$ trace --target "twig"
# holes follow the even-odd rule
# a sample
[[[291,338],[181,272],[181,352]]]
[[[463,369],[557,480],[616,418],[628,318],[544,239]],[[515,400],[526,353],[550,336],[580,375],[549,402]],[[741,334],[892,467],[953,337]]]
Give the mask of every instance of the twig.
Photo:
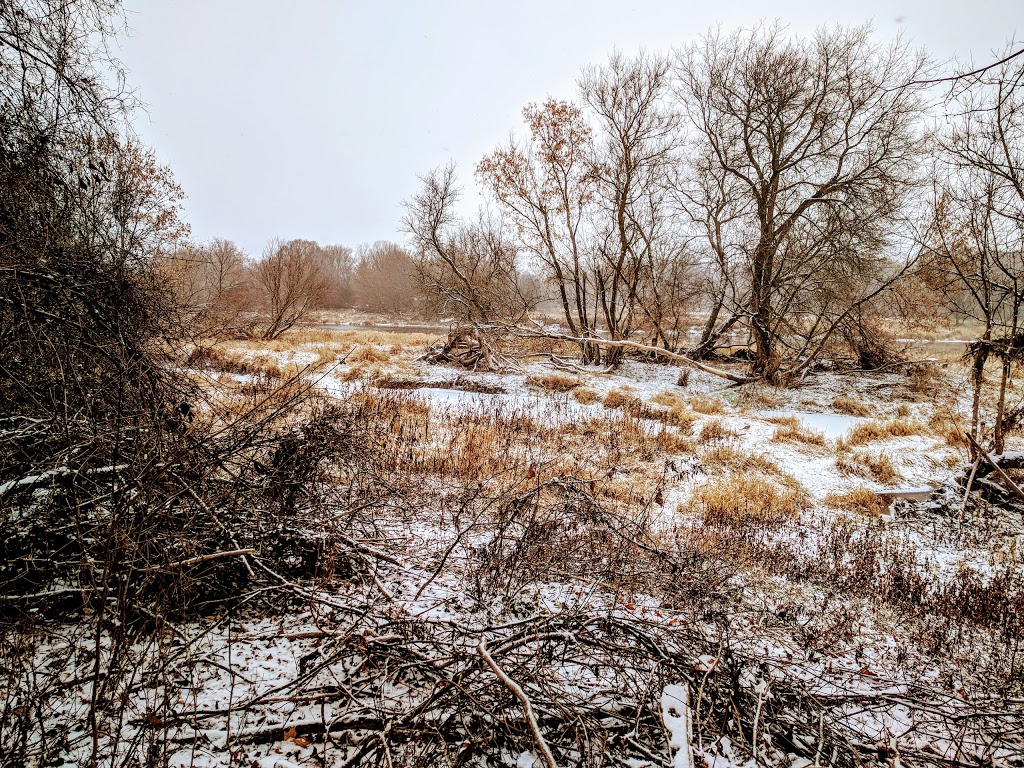
[[[182,568],[200,563],[228,557],[241,556],[251,554],[255,554],[256,550],[251,548],[240,549],[197,556],[166,565],[167,568]]]
[[[529,724],[538,748],[541,752],[544,759],[549,768],[559,768],[541,732],[531,703],[521,687],[504,672],[487,650],[486,638],[481,638],[477,650],[488,666],[504,685],[509,688],[522,704],[526,718]]]

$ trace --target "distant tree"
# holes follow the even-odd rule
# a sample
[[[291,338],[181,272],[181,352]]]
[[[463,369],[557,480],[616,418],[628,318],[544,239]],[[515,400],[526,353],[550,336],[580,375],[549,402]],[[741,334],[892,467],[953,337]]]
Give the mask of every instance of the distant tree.
[[[333,309],[340,309],[351,305],[353,296],[352,282],[354,277],[355,263],[355,258],[351,249],[341,245],[328,245],[321,248],[324,269],[327,277],[328,283],[324,293],[323,302],[324,308]]]
[[[321,306],[329,285],[329,278],[321,248],[315,242],[306,240],[293,240],[285,242],[276,240],[268,244],[261,259],[253,266],[253,274],[258,293],[258,299],[265,316],[263,320],[261,334],[264,339],[276,338]]]
[[[371,245],[357,249],[352,285],[354,302],[360,307],[372,311],[398,315],[413,312],[418,305],[419,289],[416,277],[416,266],[410,253],[399,245],[385,241],[379,241]]]
[[[257,321],[256,293],[251,266],[247,257],[234,243],[223,239],[215,239],[206,244],[189,246],[176,250],[161,261],[163,271],[189,316],[193,331],[201,337],[245,337],[253,335]]]

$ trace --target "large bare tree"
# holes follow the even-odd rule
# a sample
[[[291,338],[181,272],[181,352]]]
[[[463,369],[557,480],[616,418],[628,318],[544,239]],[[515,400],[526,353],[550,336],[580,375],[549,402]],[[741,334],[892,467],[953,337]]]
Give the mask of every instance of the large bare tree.
[[[689,119],[691,151],[718,181],[725,206],[717,221],[731,229],[727,234],[714,233],[737,259],[744,285],[743,317],[754,343],[753,373],[771,379],[784,377],[793,364],[806,365],[838,329],[901,271],[890,269],[886,252],[903,216],[906,200],[919,183],[919,162],[924,148],[922,86],[914,84],[924,70],[924,60],[898,41],[886,47],[872,42],[869,28],[821,29],[809,39],[798,39],[776,24],[725,35],[716,31],[679,52],[676,61],[678,95]]]

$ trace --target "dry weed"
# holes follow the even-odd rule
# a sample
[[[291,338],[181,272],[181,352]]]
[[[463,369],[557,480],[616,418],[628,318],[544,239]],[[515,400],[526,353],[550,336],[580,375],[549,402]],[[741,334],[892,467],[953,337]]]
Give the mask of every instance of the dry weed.
[[[539,373],[526,376],[524,385],[557,393],[563,393],[568,392],[576,388],[581,384],[577,377],[556,373]]]
[[[738,473],[719,481],[710,482],[697,489],[690,503],[691,507],[702,513],[705,525],[719,527],[742,528],[775,528],[787,521],[795,519],[810,507],[810,500],[806,492],[799,488],[781,487],[775,482],[757,474]]]
[[[832,402],[832,407],[839,413],[862,417],[871,417],[872,411],[866,404],[859,400],[845,395],[839,395]]]
[[[868,488],[862,486],[844,493],[831,493],[827,495],[824,501],[828,505],[844,511],[850,511],[876,517],[888,512],[888,505],[882,497]]]

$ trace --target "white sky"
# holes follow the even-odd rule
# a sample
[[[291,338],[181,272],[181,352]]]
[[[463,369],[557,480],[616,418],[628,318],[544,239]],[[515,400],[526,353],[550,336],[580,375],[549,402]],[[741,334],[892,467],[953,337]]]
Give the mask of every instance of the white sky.
[[[734,0],[721,4],[648,0],[521,0],[125,0],[131,33],[121,40],[120,56],[148,112],[137,120],[137,130],[172,168],[189,197],[185,208],[196,240],[225,236],[256,256],[269,239],[299,237],[352,246],[379,239],[400,240],[401,202],[418,188],[417,175],[454,159],[468,189],[476,162],[514,129],[521,133],[520,110],[527,102],[573,97],[575,78],[583,65],[602,62],[611,50],[666,50],[695,38],[715,23],[730,28],[778,18],[799,33],[823,24],[873,21],[877,37],[888,41],[901,31],[940,61],[956,56],[984,61],[1016,34],[1024,38],[1024,9],[1019,0],[840,0]]]

